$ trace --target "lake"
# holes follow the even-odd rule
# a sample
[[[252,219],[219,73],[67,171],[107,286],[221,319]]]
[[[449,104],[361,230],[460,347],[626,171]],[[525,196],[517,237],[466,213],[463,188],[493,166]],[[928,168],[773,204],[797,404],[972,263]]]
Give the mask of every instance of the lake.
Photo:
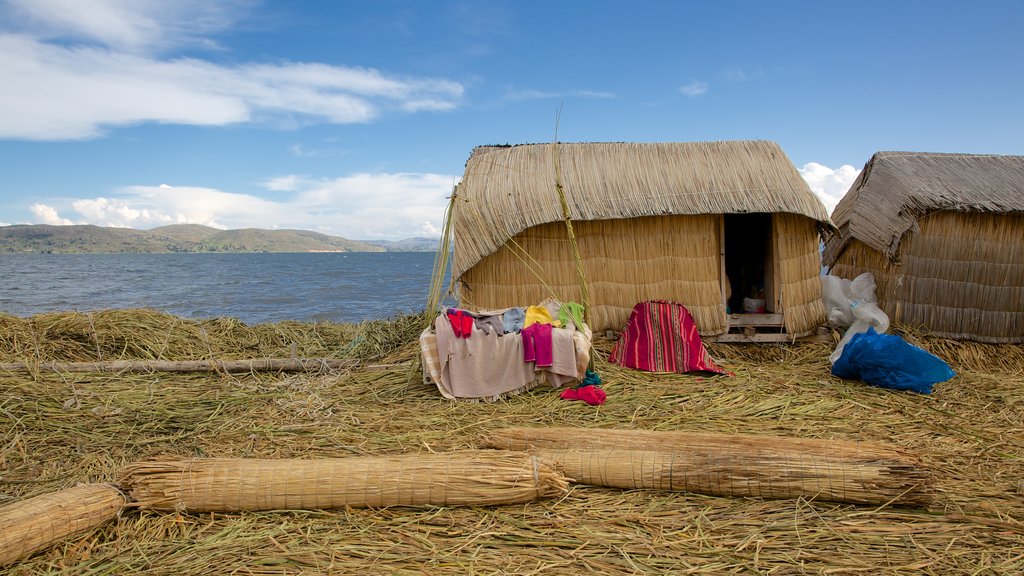
[[[229,316],[250,324],[285,320],[347,322],[381,319],[425,309],[435,253],[414,252],[393,253],[209,254],[0,254],[0,312],[22,317],[50,311],[86,311],[102,309],[149,308],[192,319]]]

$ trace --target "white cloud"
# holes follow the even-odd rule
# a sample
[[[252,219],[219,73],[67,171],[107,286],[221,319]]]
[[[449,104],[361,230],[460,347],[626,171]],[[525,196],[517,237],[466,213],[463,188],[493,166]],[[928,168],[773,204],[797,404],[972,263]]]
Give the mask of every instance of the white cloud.
[[[421,232],[424,236],[433,237],[440,237],[443,231],[429,221],[427,221],[422,224]]]
[[[439,236],[445,207],[455,179],[451,175],[399,173],[364,173],[334,179],[314,180],[292,175],[271,179],[283,194],[279,200],[200,187],[174,186],[132,186],[118,190],[114,197],[87,198],[65,201],[60,210],[74,212],[81,223],[109,226],[145,228],[174,223],[195,223],[223,229],[252,228],[287,228],[310,229],[352,239],[399,239],[416,236]],[[72,224],[71,220],[61,217],[56,207],[38,204],[30,208],[39,223]]]
[[[689,83],[678,88],[678,90],[683,94],[690,97],[695,97],[703,95],[708,91],[709,85],[705,82],[697,80],[694,80]]]
[[[63,38],[100,44],[134,52],[166,48],[171,46],[188,44],[211,45],[205,35],[225,29],[242,14],[249,0],[220,0],[213,2],[206,0],[6,0],[4,4],[8,12],[16,17],[22,28],[42,38]]]
[[[288,192],[297,190],[301,181],[301,177],[294,175],[288,175],[282,177],[272,178],[263,183],[263,186],[267,189],[273,191],[283,191]]]
[[[838,203],[850,188],[860,171],[851,165],[843,165],[835,169],[816,163],[812,162],[804,165],[799,171],[801,175],[815,194],[821,199],[830,215]]]
[[[0,77],[11,79],[0,92],[0,139],[65,140],[95,138],[111,127],[153,122],[205,126],[222,126],[258,120],[292,123],[323,122],[339,124],[369,122],[389,111],[415,112],[451,110],[458,105],[465,90],[460,83],[443,79],[388,75],[375,69],[304,62],[247,63],[226,65],[195,58],[155,56],[149,48],[194,41],[203,34],[221,29],[231,23],[231,9],[241,2],[221,3],[202,0],[9,0],[0,6],[0,20],[9,30],[0,30]],[[46,40],[53,37],[91,42],[69,44]],[[24,25],[18,33],[9,31],[14,20]]]
[[[50,206],[41,203],[37,203],[30,206],[30,210],[37,220],[39,224],[62,225],[71,225],[75,223],[70,220],[60,217],[56,209]]]
[[[168,215],[156,212],[152,212],[146,208],[135,208],[128,201],[121,199],[112,200],[101,197],[93,199],[81,199],[72,202],[71,206],[88,223],[101,223],[98,225],[117,227],[149,227],[174,223],[174,219]]]

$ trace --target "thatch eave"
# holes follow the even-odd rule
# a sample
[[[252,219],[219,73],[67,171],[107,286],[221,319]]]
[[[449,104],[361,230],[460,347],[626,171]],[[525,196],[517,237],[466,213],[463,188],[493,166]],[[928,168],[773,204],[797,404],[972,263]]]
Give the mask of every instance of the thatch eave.
[[[906,233],[915,229],[919,220],[929,214],[944,211],[1002,214],[1024,214],[1024,156],[899,152],[877,152],[868,162],[859,176],[833,212],[832,220],[842,233],[829,241],[825,253],[825,265],[831,266],[851,240],[855,239],[882,253],[891,261],[897,261],[901,241]]]

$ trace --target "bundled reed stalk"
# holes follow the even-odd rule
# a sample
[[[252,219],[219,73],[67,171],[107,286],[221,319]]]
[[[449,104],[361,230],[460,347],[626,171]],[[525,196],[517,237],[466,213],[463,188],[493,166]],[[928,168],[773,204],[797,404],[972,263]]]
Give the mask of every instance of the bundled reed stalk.
[[[446,454],[414,454],[395,456],[310,460],[212,459],[156,460],[139,462],[127,467],[125,482],[137,507],[160,510],[215,511],[325,509],[348,507],[487,505],[520,503],[564,493],[568,482],[556,469],[535,457],[522,454],[472,451]]]
[[[555,462],[576,482],[622,488],[685,491],[718,496],[813,499],[860,504],[893,504],[909,506],[925,506],[932,501],[931,475],[918,458],[898,448],[872,443],[746,435],[565,428],[512,428],[497,431],[484,441],[484,445],[499,449],[532,450],[545,459]]]
[[[0,509],[0,567],[9,564],[50,546],[75,533],[95,528],[117,517],[127,502],[124,496],[116,487],[109,484],[82,484],[76,487],[38,496],[6,505]]]

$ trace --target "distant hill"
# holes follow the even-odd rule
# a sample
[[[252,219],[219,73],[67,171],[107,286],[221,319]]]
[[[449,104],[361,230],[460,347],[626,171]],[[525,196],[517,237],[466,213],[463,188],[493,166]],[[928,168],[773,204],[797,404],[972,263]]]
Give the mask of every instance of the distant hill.
[[[198,253],[305,252],[384,252],[385,247],[304,230],[274,230],[252,229],[224,230],[198,225],[172,225],[146,230],[79,225],[63,226],[41,225],[14,225],[0,227],[0,253],[168,253],[175,252]]]
[[[365,243],[381,247],[390,252],[433,252],[438,250],[439,238],[415,237],[396,241],[376,240],[364,240]]]

